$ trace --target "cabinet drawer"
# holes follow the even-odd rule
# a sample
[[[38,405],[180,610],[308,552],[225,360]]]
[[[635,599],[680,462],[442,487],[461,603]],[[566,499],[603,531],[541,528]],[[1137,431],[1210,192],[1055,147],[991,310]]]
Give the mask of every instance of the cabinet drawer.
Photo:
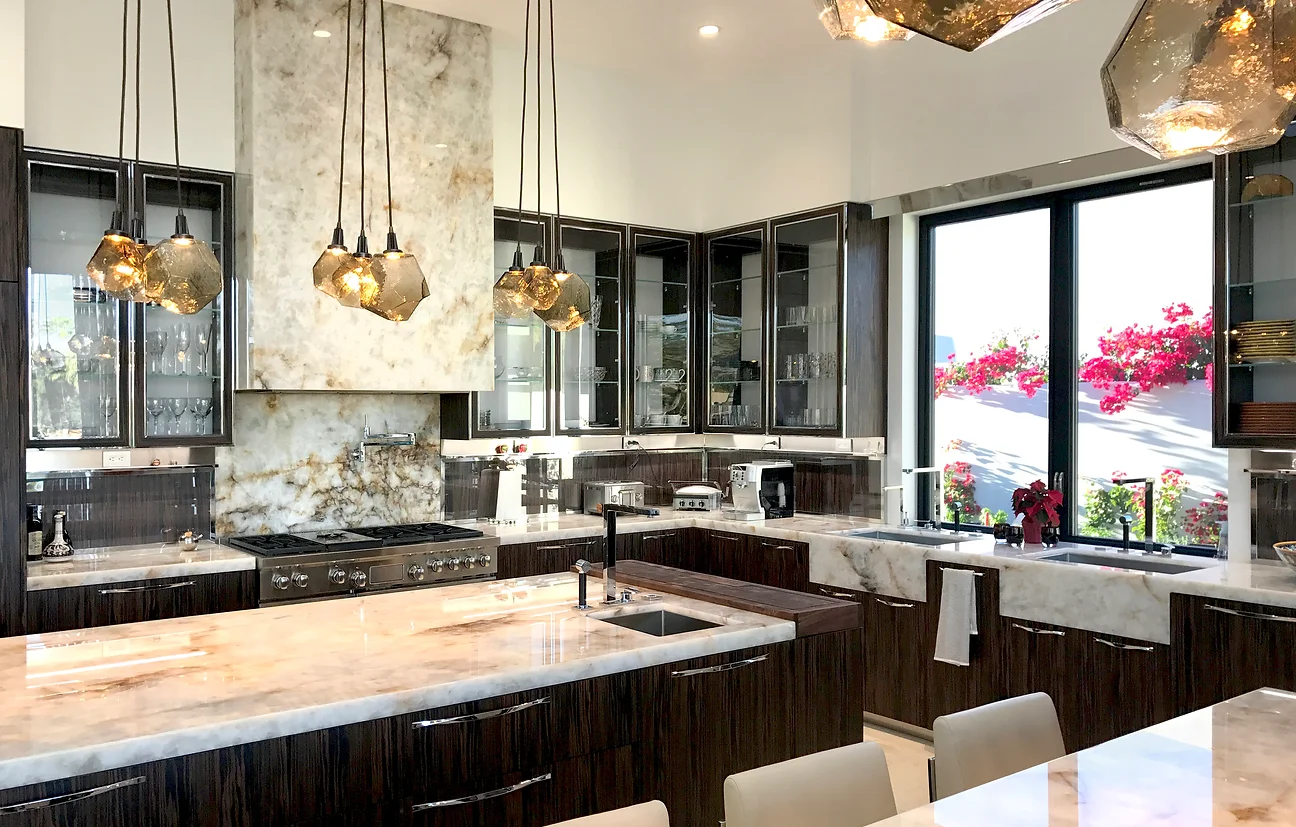
[[[135,768],[58,781],[0,792],[0,824],[15,827],[84,827],[91,824],[97,827],[134,827],[153,823],[149,818],[150,805],[156,785],[155,780]]]
[[[604,561],[603,547],[605,538],[597,536],[566,540],[501,546],[497,553],[499,562],[498,579],[528,577],[566,572],[579,560],[583,559],[597,563]]]
[[[1184,713],[1217,703],[1262,687],[1296,690],[1296,610],[1235,601],[1171,594],[1171,617],[1174,685],[1178,692],[1178,713]]]
[[[249,609],[257,606],[256,572],[245,571],[101,584],[27,592],[28,633],[41,633]]]

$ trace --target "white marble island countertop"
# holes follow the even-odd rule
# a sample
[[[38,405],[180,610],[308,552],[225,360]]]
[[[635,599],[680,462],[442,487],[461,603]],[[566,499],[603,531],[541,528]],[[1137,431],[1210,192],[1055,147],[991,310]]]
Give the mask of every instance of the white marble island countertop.
[[[194,551],[186,551],[178,544],[162,544],[158,543],[77,550],[71,557],[35,561],[27,564],[27,590],[31,591],[110,583],[209,574],[256,569],[256,560],[254,556],[229,547],[201,540]]]
[[[613,612],[666,608],[719,623],[720,627],[659,638],[606,623],[573,609],[577,588],[573,574],[541,578],[462,585],[0,640],[0,693],[6,709],[0,720],[0,789],[433,708],[793,639],[795,623],[670,595]]]

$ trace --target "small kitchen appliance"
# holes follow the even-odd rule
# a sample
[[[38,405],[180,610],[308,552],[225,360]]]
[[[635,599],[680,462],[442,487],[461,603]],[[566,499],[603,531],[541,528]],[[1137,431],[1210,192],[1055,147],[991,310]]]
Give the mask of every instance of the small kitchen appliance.
[[[794,487],[794,465],[787,461],[757,461],[730,466],[731,492],[735,509],[739,513],[761,514],[766,518],[781,518],[794,516],[795,510]]]
[[[681,482],[671,481],[671,485],[673,489],[673,506],[676,510],[697,511],[720,511],[723,493],[713,481],[689,481]]]
[[[637,507],[643,507],[645,499],[645,486],[643,482],[627,481],[594,481],[585,483],[583,489],[583,511],[588,514],[601,514],[601,508],[604,503]]]

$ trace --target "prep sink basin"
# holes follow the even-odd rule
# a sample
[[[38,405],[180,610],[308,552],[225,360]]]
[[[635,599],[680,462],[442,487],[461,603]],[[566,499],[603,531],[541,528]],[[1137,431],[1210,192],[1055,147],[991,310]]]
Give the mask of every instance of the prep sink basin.
[[[590,616],[597,620],[646,634],[662,637],[714,628],[718,628],[720,624],[665,610],[653,610],[609,616]]]
[[[956,538],[952,536],[871,529],[845,532],[843,536],[849,536],[853,538],[870,539],[897,542],[928,546],[940,546],[956,544],[972,537]]]
[[[1134,570],[1150,573],[1172,575],[1199,571],[1206,566],[1188,564],[1167,559],[1139,556],[1132,554],[1113,555],[1073,551],[1040,556],[1033,559],[1048,561],[1072,563],[1084,565]]]

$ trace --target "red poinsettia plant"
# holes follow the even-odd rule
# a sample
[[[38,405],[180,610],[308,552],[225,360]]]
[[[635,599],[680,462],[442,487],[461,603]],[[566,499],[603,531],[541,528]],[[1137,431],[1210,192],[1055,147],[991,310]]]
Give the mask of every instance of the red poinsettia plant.
[[[1042,480],[1036,480],[1027,487],[1015,489],[1012,499],[1014,513],[1023,517],[1023,521],[1029,521],[1041,525],[1054,526],[1060,524],[1058,511],[1064,499],[1060,491],[1048,488]]]

